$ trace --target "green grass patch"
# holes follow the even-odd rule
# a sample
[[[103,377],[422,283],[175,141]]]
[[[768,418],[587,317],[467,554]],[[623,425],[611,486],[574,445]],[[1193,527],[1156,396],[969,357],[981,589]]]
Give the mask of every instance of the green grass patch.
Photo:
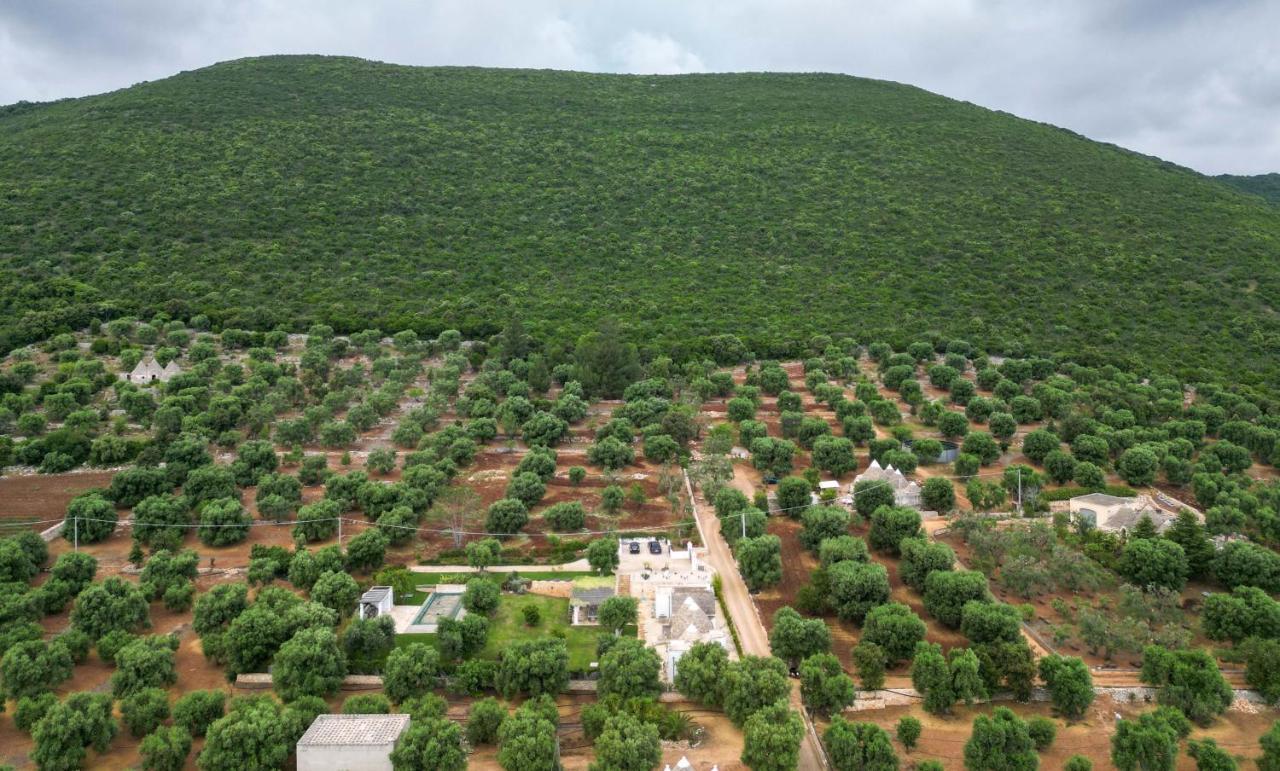
[[[571,671],[586,670],[595,658],[597,640],[600,633],[599,626],[573,627],[570,623],[570,608],[568,599],[525,594],[521,595],[504,595],[497,611],[491,620],[488,641],[480,656],[491,659],[496,658],[499,652],[517,642],[560,635],[565,640],[569,655],[569,664]],[[536,627],[525,626],[521,610],[529,604],[539,608],[541,619]]]
[[[596,658],[596,646],[601,630],[595,626],[574,627],[570,625],[569,599],[527,594],[523,595],[504,595],[495,614],[491,619],[487,644],[477,657],[484,659],[496,659],[499,653],[516,642],[554,636],[563,637],[569,654],[570,671],[585,671]],[[416,643],[423,643],[436,647],[436,634],[401,634],[396,636],[396,647],[402,647]],[[538,606],[541,618],[538,626],[530,627],[524,624],[522,612],[526,605]],[[636,634],[635,627],[628,627],[623,633],[632,636]]]

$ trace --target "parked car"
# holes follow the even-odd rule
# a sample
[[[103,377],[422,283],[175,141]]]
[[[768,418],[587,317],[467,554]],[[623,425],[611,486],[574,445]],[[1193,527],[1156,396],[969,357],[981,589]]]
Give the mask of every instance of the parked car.
[[[766,474],[768,475],[764,475],[763,480],[766,485],[774,485],[779,482],[779,478],[775,475],[771,474]]]
[[[629,545],[629,554],[635,555],[641,553],[641,547],[638,541],[632,541]]]
[[[655,539],[649,542],[649,550],[652,555],[661,555],[663,552],[663,548],[661,542]]]

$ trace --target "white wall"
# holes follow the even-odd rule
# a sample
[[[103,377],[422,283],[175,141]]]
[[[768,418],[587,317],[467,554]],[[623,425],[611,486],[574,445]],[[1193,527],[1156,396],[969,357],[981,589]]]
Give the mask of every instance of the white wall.
[[[297,747],[297,771],[393,771],[390,755],[394,745],[387,744],[380,746],[355,746],[309,745]]]

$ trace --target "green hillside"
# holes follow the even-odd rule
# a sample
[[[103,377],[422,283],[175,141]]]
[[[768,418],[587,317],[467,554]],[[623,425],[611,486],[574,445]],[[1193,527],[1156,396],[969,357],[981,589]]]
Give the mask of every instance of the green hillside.
[[[1219,175],[1215,178],[1236,188],[1249,193],[1260,196],[1275,204],[1280,204],[1280,173],[1270,173],[1257,175],[1231,175],[1227,174]]]
[[[616,316],[637,341],[681,355],[707,351],[707,336],[735,333],[758,355],[782,355],[817,331],[904,342],[929,332],[970,339],[998,352],[1024,348],[1194,375],[1209,373],[1255,384],[1280,380],[1280,318],[1268,302],[1280,295],[1280,218],[1273,207],[1193,172],[1060,130],[892,83],[829,75],[708,75],[665,77],[393,66],[343,58],[275,57],[226,63],[100,96],[43,105],[16,105],[0,112],[0,344],[8,348],[109,313],[207,314],[217,326],[302,328],[318,319],[346,331],[370,326],[492,335],[516,312],[536,337],[569,343],[604,315]]]

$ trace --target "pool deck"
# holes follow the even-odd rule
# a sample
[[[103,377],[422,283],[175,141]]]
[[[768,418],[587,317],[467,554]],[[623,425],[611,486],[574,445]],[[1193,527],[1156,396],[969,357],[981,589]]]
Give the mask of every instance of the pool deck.
[[[459,603],[466,586],[454,584],[443,584],[435,586],[433,592],[422,605],[394,605],[389,614],[395,622],[395,630],[397,634],[416,633],[435,634],[438,630],[438,623],[419,623],[419,617],[427,606],[436,600],[437,596],[443,595],[456,596]],[[459,620],[465,617],[467,611],[459,605],[452,618]]]

